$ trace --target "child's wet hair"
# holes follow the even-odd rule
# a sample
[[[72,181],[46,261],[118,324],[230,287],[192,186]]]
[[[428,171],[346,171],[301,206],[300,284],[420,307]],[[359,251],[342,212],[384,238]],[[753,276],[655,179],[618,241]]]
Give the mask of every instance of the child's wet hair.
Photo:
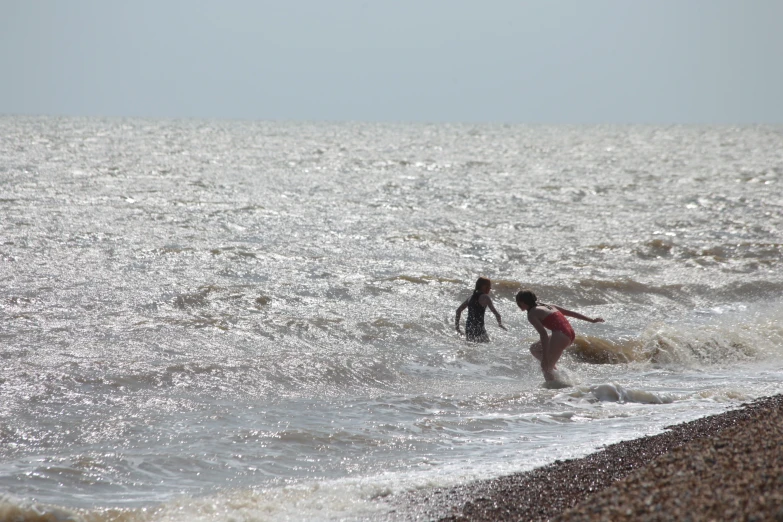
[[[537,297],[532,291],[528,290],[521,290],[516,295],[516,301],[518,304],[522,303],[526,304],[530,308],[534,308],[537,304]]]
[[[485,287],[485,286],[490,285],[491,287],[491,282],[489,278],[481,277],[479,277],[476,282],[475,286],[475,290],[478,291]]]

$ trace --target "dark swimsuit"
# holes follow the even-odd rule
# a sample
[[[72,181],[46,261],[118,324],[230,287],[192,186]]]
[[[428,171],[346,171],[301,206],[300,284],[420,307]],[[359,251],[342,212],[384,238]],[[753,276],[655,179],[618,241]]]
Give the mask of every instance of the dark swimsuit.
[[[570,338],[571,342],[574,342],[575,338],[575,332],[566,318],[559,310],[555,309],[553,312],[540,321],[543,326],[553,331],[559,331],[565,334]]]
[[[473,342],[488,342],[489,338],[484,326],[484,319],[486,308],[479,303],[479,299],[482,294],[475,290],[468,302],[468,314],[465,328],[467,340]]]

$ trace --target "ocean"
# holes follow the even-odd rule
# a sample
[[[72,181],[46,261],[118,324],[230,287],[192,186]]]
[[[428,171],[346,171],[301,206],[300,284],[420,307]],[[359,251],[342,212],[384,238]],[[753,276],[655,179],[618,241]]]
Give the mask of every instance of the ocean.
[[[614,442],[662,432],[666,426],[731,409],[754,398],[783,392],[783,128],[766,126],[563,126],[483,124],[321,123],[76,118],[0,116],[0,514],[34,520],[139,521],[372,520],[390,509],[383,499],[400,492],[525,471],[554,461],[586,455]],[[578,338],[558,364],[569,387],[549,389],[527,347],[538,338],[513,299],[523,287],[533,289],[541,300],[607,320],[602,325],[572,320]],[[479,275],[493,280],[492,298],[509,331],[501,330],[487,313],[488,344],[468,344],[454,330],[455,310],[470,294]]]

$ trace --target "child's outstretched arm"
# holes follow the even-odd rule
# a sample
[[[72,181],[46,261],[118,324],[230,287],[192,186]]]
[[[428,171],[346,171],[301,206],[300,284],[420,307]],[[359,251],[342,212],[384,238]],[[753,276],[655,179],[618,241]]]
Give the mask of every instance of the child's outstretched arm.
[[[501,316],[494,307],[492,301],[488,299],[487,306],[490,310],[495,316],[499,327],[504,330],[508,330],[507,329],[502,323]]]
[[[462,334],[462,332],[460,328],[460,321],[461,315],[465,308],[467,308],[469,301],[469,299],[467,299],[457,308],[455,321],[456,331],[461,334]]]
[[[585,321],[593,323],[598,323],[605,322],[604,318],[598,317],[594,318],[590,318],[579,313],[565,309],[555,305],[552,305],[557,309],[564,315],[570,317],[576,318]]]

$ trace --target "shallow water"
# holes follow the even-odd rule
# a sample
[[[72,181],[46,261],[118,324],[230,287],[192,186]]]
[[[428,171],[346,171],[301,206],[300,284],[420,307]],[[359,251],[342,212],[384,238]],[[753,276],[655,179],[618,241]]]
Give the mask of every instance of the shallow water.
[[[0,510],[59,512],[96,520],[320,520],[370,517],[385,507],[373,500],[395,492],[519,471],[587,453],[612,442],[659,432],[666,425],[726,410],[754,397],[781,393],[783,372],[783,231],[783,129],[774,127],[707,127],[342,124],[29,118],[0,116],[0,258],[2,262],[0,416]],[[512,300],[522,287],[531,287],[544,300],[607,319],[605,325],[573,321],[578,339],[559,364],[569,388],[548,389],[526,346],[537,338]],[[510,331],[499,330],[488,313],[489,345],[467,345],[453,330],[454,311],[480,274],[493,278],[493,298]]]

